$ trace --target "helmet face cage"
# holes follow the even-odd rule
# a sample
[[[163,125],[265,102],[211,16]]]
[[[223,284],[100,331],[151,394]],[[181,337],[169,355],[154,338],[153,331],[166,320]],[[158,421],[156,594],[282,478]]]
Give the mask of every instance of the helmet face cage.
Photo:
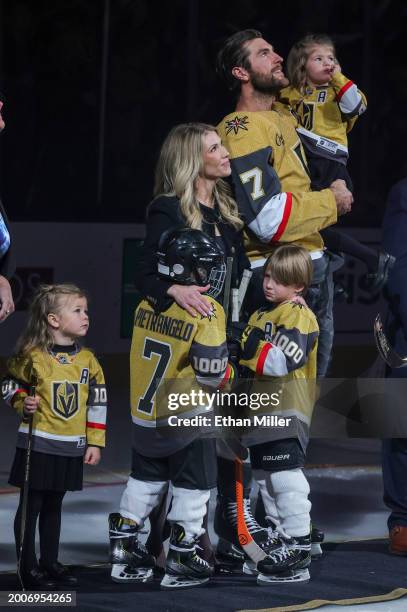
[[[188,285],[196,284],[200,286],[210,285],[210,289],[205,293],[215,298],[222,292],[226,274],[226,267],[223,255],[216,244],[205,234],[199,230],[186,229],[177,231],[160,245],[160,249],[158,253],[158,273],[167,279],[179,284]]]
[[[207,294],[215,298],[219,296],[223,288],[226,275],[226,265],[224,262],[220,262],[211,268],[208,280],[208,284],[210,284],[210,288],[207,292]]]

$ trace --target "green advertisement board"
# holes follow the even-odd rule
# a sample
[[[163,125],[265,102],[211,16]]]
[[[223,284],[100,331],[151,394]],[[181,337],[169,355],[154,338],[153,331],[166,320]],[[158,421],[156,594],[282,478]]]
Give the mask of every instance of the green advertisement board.
[[[143,246],[143,240],[130,238],[123,241],[122,281],[121,296],[121,311],[120,334],[120,338],[131,338],[132,334],[133,321],[134,317],[134,311],[141,299],[141,293],[136,289],[135,278],[136,272],[141,261]]]

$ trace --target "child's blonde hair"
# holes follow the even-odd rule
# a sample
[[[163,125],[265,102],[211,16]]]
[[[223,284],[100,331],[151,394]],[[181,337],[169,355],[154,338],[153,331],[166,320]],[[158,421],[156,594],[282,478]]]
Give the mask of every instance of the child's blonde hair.
[[[303,90],[306,85],[306,73],[305,66],[312,49],[317,45],[323,45],[332,48],[334,56],[336,55],[334,42],[330,37],[324,34],[308,34],[294,44],[289,53],[287,59],[286,67],[287,73],[290,83],[290,85],[303,93]]]
[[[24,356],[34,349],[38,349],[46,351],[54,342],[53,337],[50,331],[47,317],[51,313],[58,314],[67,298],[71,296],[75,296],[87,298],[86,294],[83,290],[72,284],[60,284],[46,285],[44,284],[39,286],[34,295],[29,308],[29,316],[25,330],[17,341],[16,352],[17,356]]]
[[[285,286],[293,285],[304,286],[303,293],[305,293],[312,281],[313,272],[312,261],[308,251],[302,247],[292,244],[280,245],[269,257],[264,266],[264,274],[270,272],[273,279],[277,282]]]

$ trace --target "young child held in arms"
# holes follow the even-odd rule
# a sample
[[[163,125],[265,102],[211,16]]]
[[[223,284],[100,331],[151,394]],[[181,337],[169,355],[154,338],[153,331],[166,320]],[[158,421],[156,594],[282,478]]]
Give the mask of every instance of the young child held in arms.
[[[367,103],[364,95],[351,80],[342,74],[332,39],[324,34],[308,34],[294,45],[290,51],[287,60],[287,74],[291,85],[281,91],[279,101],[292,110],[301,125],[297,129],[306,153],[311,179],[312,190],[321,190],[327,187],[336,179],[345,179],[348,189],[353,190],[353,186],[347,167],[348,156],[348,134],[353,127],[359,116],[365,112]],[[333,251],[340,251],[353,256],[364,262],[368,271],[368,282],[366,288],[373,293],[377,293],[384,285],[394,260],[389,254],[375,251],[347,235],[328,227],[322,233],[326,246]]]
[[[19,575],[25,588],[38,589],[53,589],[58,586],[75,587],[77,579],[58,559],[62,502],[66,491],[82,490],[83,464],[97,465],[101,455],[100,448],[105,446],[106,392],[104,377],[100,364],[92,352],[80,346],[78,341],[86,335],[89,325],[87,299],[83,291],[72,284],[40,285],[31,303],[27,327],[18,341],[16,353],[8,362],[8,372],[2,383],[2,396],[11,405],[22,419],[18,431],[16,452],[8,483],[21,488],[20,501],[15,518],[14,529],[18,556],[20,552],[20,540],[23,536],[22,556],[19,560]],[[24,534],[21,535],[23,486],[30,419],[33,419],[27,509]],[[41,557],[38,564],[35,548],[35,534],[38,521]],[[31,396],[30,388],[35,388],[35,395]]]
[[[317,350],[319,329],[315,316],[308,307],[292,300],[305,293],[312,279],[312,264],[308,251],[295,245],[285,245],[277,248],[265,263],[263,289],[268,305],[258,310],[251,316],[242,338],[242,352],[240,364],[251,370],[254,380],[252,390],[256,389],[256,380],[264,388],[264,382],[268,380],[273,383],[277,377],[284,386],[292,391],[295,380],[294,393],[290,392],[290,401],[285,404],[284,393],[278,406],[270,408],[269,413],[289,418],[285,427],[259,429],[249,433],[244,441],[249,447],[253,475],[259,486],[266,516],[271,519],[273,528],[286,545],[257,564],[258,582],[262,584],[305,581],[309,579],[308,567],[311,561],[310,515],[309,486],[303,470],[313,407],[313,392],[316,375]]]

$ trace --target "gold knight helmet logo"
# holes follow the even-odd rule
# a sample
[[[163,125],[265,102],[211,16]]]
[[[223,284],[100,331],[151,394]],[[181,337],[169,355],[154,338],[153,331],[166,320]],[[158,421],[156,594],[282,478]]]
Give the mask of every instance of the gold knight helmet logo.
[[[54,381],[52,384],[53,388],[52,409],[60,416],[66,419],[69,419],[77,413],[79,408],[79,396],[78,383],[72,383],[68,381]]]
[[[314,130],[313,129],[314,119],[314,105],[312,104],[303,103],[303,110],[301,123],[304,128],[310,131]]]

